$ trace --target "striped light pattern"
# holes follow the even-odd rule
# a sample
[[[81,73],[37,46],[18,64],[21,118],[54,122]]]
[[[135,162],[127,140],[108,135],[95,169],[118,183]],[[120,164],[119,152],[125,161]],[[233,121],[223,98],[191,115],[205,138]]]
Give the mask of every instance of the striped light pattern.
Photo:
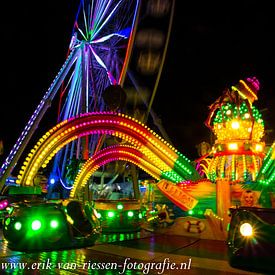
[[[112,112],[96,112],[82,114],[76,117],[65,120],[55,126],[51,129],[41,138],[30,152],[19,172],[17,183],[24,185],[32,185],[34,177],[37,173],[40,166],[45,167],[56,153],[67,144],[80,137],[95,134],[103,134],[115,136],[122,139],[138,149],[145,156],[169,178],[173,174],[178,175],[185,180],[196,180],[200,178],[199,174],[189,159],[184,156],[149,128],[135,119],[124,114]]]
[[[275,184],[275,141],[271,146],[264,159],[256,180],[261,184],[268,185],[271,183]]]
[[[265,153],[264,154],[265,143],[261,141],[264,135],[264,122],[261,114],[257,108],[251,104],[258,99],[257,94],[259,88],[259,84],[256,78],[252,79],[246,79],[246,82],[242,80],[235,86],[232,86],[232,90],[229,94],[227,98],[220,102],[216,115],[213,120],[213,125],[212,129],[216,137],[215,143],[212,149],[213,156],[207,170],[207,176],[211,181],[215,181],[219,178],[226,178],[232,181],[242,181],[255,180],[259,172]]]
[[[140,151],[136,148],[132,146],[126,145],[114,145],[101,150],[85,162],[81,169],[76,177],[73,187],[70,194],[70,197],[74,197],[78,192],[78,190],[86,185],[89,179],[96,170],[100,167],[108,163],[113,161],[122,160],[130,162],[136,165],[142,169],[154,178],[158,180],[162,178],[167,178],[165,173],[162,173],[161,169],[158,168],[153,161],[148,158]],[[184,180],[178,175],[174,172],[173,176],[169,177],[169,181],[176,182]]]
[[[214,182],[219,178],[227,178],[231,181],[242,180],[244,181],[249,180],[255,180],[257,176],[262,163],[262,158],[256,155],[250,154],[252,155],[244,154],[234,154],[222,155],[222,154],[214,157],[210,163],[207,171],[209,179]]]
[[[77,58],[74,64],[68,73],[63,83],[59,101],[58,114],[58,122],[74,117],[82,113],[100,111],[106,111],[108,107],[103,99],[104,90],[111,85],[118,85],[123,86],[124,77],[126,74],[135,33],[134,30],[138,20],[138,13],[140,0],[81,0],[73,29],[70,50],[75,50],[77,53]],[[72,156],[81,157],[86,160],[93,155],[97,144],[99,143],[99,135],[93,134],[86,137],[80,140],[75,140],[63,148],[59,152],[55,157],[51,174],[55,175],[63,181],[65,186],[68,184],[66,177],[66,168],[68,161]],[[80,151],[79,143],[83,144]]]

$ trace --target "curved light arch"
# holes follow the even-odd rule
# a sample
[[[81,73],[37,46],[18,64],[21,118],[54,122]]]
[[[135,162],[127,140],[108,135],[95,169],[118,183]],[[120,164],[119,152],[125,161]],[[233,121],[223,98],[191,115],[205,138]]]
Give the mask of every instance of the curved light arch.
[[[163,171],[168,173],[172,170],[179,174],[182,178],[194,180],[201,178],[195,168],[191,165],[190,160],[177,151],[174,147],[166,142],[149,128],[133,118],[120,113],[110,112],[86,113],[63,121],[52,128],[40,139],[31,151],[25,161],[19,173],[17,183],[25,185],[32,185],[34,177],[41,166],[44,167],[60,149],[70,142],[80,137],[93,134],[106,134],[118,137],[128,142],[137,148],[152,161]]]
[[[70,197],[74,197],[78,192],[78,190],[86,185],[88,181],[92,174],[102,166],[113,161],[122,160],[130,162],[136,165],[154,178],[159,180],[163,177],[161,169],[160,169],[150,162],[150,161],[147,157],[143,155],[143,153],[136,148],[132,146],[124,145],[114,145],[101,150],[96,154],[86,161],[76,177],[73,187],[70,193]]]

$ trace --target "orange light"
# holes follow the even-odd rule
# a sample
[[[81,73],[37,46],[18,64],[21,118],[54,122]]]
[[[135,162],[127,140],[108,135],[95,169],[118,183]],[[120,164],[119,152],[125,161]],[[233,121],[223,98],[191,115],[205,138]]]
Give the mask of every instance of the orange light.
[[[231,150],[238,150],[238,144],[236,143],[229,143],[228,145],[228,149]]]
[[[231,125],[232,128],[235,129],[239,129],[240,127],[240,125],[238,121],[233,121]]]
[[[262,152],[263,150],[263,146],[261,144],[257,144],[255,147],[255,150],[258,152]]]

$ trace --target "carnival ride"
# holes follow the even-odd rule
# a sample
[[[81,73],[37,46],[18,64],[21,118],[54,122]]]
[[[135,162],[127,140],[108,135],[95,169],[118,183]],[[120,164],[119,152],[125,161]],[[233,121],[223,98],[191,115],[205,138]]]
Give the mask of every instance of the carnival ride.
[[[205,156],[205,164],[209,158],[208,166],[204,165],[205,176],[201,176],[196,169],[195,165],[167,142],[145,125],[134,118],[124,114],[113,112],[87,113],[61,122],[48,131],[36,144],[26,160],[18,176],[18,184],[25,186],[31,186],[39,168],[47,165],[55,154],[65,146],[77,138],[98,133],[118,137],[126,142],[126,144],[110,146],[100,150],[87,161],[77,175],[74,185],[70,193],[70,197],[74,198],[87,183],[92,174],[101,166],[114,160],[123,159],[133,163],[141,168],[158,181],[160,190],[172,200],[174,204],[185,210],[193,210],[201,204],[207,197],[216,193],[217,213],[216,217],[228,223],[227,212],[230,206],[241,204],[239,194],[260,184],[255,182],[259,179],[263,182],[272,182],[272,164],[270,160],[270,151],[264,159],[264,145],[261,139],[264,131],[262,118],[258,110],[250,103],[244,107],[244,102],[247,98],[241,99],[240,94],[245,92],[256,93],[260,87],[256,78],[239,81],[243,85],[237,89],[233,88],[213,110],[211,106],[211,112],[217,112],[213,122],[213,128],[216,129],[217,139],[212,151]],[[261,167],[269,168],[268,173],[261,172]],[[229,102],[229,95],[236,101]],[[218,174],[213,180],[213,171]],[[240,104],[233,107],[234,102]],[[218,161],[221,156],[223,161]],[[264,193],[263,187],[260,192]],[[269,202],[260,202],[261,204]]]
[[[61,123],[73,117],[92,112],[115,111],[121,111],[129,113],[145,122],[151,119],[162,134],[168,138],[160,122],[152,109],[152,105],[157,89],[167,49],[172,23],[175,1],[173,0],[160,4],[153,1],[129,1],[81,0],[74,24],[67,59],[42,99],[10,153],[2,165],[0,172],[2,189],[6,183],[9,176],[15,172],[27,146],[34,141],[33,136],[51,104],[59,92],[58,114],[57,121]],[[62,194],[66,198],[73,186],[75,176],[83,163],[98,152],[103,147],[109,145],[111,137],[111,144],[119,144],[121,140],[112,137],[108,132],[94,131],[92,135],[82,135],[68,143],[55,156],[48,178],[47,199],[54,198],[53,190],[58,184]],[[109,182],[113,182],[121,172],[116,170],[109,173],[107,166],[100,166],[100,182],[104,181],[104,177],[111,178]],[[135,167],[133,164],[131,170],[134,193],[134,199],[138,199],[139,191]],[[121,163],[124,158],[119,158]],[[56,122],[52,122],[53,127]],[[32,184],[27,185],[31,188]]]
[[[200,236],[211,230],[205,238],[225,239],[227,225],[230,221],[228,210],[231,206],[242,205],[241,195],[245,191],[258,192],[259,203],[263,206],[271,206],[272,200],[268,196],[274,186],[275,173],[274,164],[274,143],[266,153],[263,140],[264,130],[263,120],[259,110],[253,105],[260,87],[257,78],[248,78],[229,88],[210,107],[210,112],[205,124],[215,133],[216,141],[212,148],[198,160],[193,162],[173,147],[171,143],[149,128],[144,121],[121,111],[122,105],[109,102],[113,110],[108,110],[102,97],[107,88],[119,88],[118,94],[122,97],[121,87],[123,78],[127,65],[120,67],[120,73],[110,70],[107,65],[111,59],[101,58],[99,53],[113,51],[108,47],[99,48],[95,46],[107,41],[109,46],[114,42],[109,40],[117,36],[119,40],[126,37],[126,33],[121,31],[112,32],[101,38],[97,36],[105,25],[96,25],[84,35],[80,24],[75,24],[78,32],[74,32],[70,55],[22,134],[20,141],[14,148],[2,167],[2,186],[7,175],[7,171],[19,158],[35,127],[47,109],[47,104],[55,95],[70,71],[69,80],[61,94],[59,122],[46,132],[35,144],[26,158],[17,177],[17,184],[24,187],[35,187],[34,180],[41,167],[45,168],[53,161],[53,171],[58,172],[61,183],[65,172],[57,164],[64,168],[67,160],[77,156],[83,162],[71,183],[64,185],[68,191],[70,200],[83,200],[81,194],[85,194],[85,189],[94,173],[109,163],[117,161],[124,161],[138,167],[158,182],[155,186],[176,205],[186,213],[180,225],[180,230],[185,229],[184,234],[196,234]],[[132,204],[125,201],[113,201],[108,205],[103,205],[106,201],[95,201],[103,225],[108,218],[112,219],[108,228],[126,217],[131,222],[119,223],[125,226],[134,225],[132,229],[139,229],[141,211],[134,200]],[[126,47],[127,51],[122,56],[125,65],[129,60],[129,52],[132,48],[139,4],[131,1],[132,15],[129,25],[133,28]],[[119,10],[121,3],[126,9],[126,1],[118,1],[107,15],[103,13],[99,21],[104,23],[110,20],[112,14]],[[167,208],[159,205],[157,211],[165,212],[167,221],[171,221]],[[104,73],[106,82],[94,81],[94,76],[101,77]],[[105,142],[107,136],[116,141],[109,145]],[[94,14],[93,6],[88,6],[90,11],[88,18]],[[194,213],[199,213],[202,218],[190,217]],[[89,19],[86,26],[92,26],[95,22]],[[9,222],[5,220],[7,235],[9,230]],[[124,230],[116,224],[115,231]],[[109,83],[95,88],[98,83]],[[84,101],[86,109],[80,109]],[[146,222],[155,218],[151,215]],[[78,40],[80,34],[85,40]],[[68,88],[68,95],[65,97]]]
[[[3,225],[3,235],[8,242],[9,248],[21,251],[34,251],[71,248],[75,247],[92,246],[101,234],[101,227],[95,211],[87,202],[84,207],[78,200],[64,200],[57,202],[46,201],[26,202],[22,202],[12,205],[8,213],[5,218]]]
[[[258,92],[260,88],[260,84],[256,77],[240,80],[237,85],[232,86],[231,90],[227,90],[219,101],[219,103],[215,102],[210,108],[210,118],[213,114],[214,109],[219,108],[217,112],[212,125],[209,125],[209,119],[205,122],[214,132],[217,138],[213,147],[213,156],[209,162],[205,171],[209,179],[214,182],[220,178],[227,179],[230,184],[232,192],[233,200],[236,199],[241,205],[240,196],[244,189],[249,189],[255,192],[260,191],[259,203],[265,207],[271,206],[271,198],[266,197],[267,193],[271,192],[274,185],[274,142],[271,146],[267,147],[263,139],[265,132],[262,115],[258,109],[253,105],[254,101],[258,99]]]
[[[57,121],[60,122],[83,113],[107,111],[108,110],[132,113],[134,117],[143,112],[144,122],[148,120],[149,112],[155,121],[155,115],[151,107],[156,92],[164,61],[171,29],[174,6],[173,0],[161,5],[152,1],[147,2],[138,0],[130,1],[81,0],[73,27],[72,36],[67,59],[42,99],[13,148],[4,162],[0,170],[1,184],[1,190],[7,178],[14,170],[26,147],[55,97],[59,93],[58,116]],[[92,136],[78,139],[64,147],[55,157],[49,181],[61,184],[65,190],[72,188],[73,178],[69,173],[69,167],[76,168],[103,146],[108,137],[96,134]],[[158,124],[160,131],[165,135],[163,128]],[[156,21],[161,24],[161,28],[156,26]],[[144,110],[137,111],[142,106]],[[154,25],[153,29],[150,24]],[[76,162],[76,166],[72,165]]]

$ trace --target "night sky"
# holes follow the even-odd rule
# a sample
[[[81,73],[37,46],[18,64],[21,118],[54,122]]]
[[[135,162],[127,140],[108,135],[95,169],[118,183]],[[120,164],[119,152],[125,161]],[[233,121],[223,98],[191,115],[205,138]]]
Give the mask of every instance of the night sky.
[[[224,89],[247,77],[255,76],[259,79],[261,86],[259,94],[259,100],[254,103],[262,112],[268,130],[275,129],[275,41],[275,18],[271,2],[253,4],[248,1],[239,1],[235,4],[230,1],[224,1],[218,6],[205,1],[199,2],[191,1],[185,6],[185,1],[176,0],[176,6],[171,37],[162,75],[153,106],[154,110],[161,119],[166,130],[173,144],[178,150],[191,159],[198,158],[196,147],[202,141],[211,142],[211,134],[204,124],[208,114],[208,106],[216,100],[222,93]],[[78,2],[66,0],[26,1],[5,2],[2,12],[6,15],[0,19],[2,32],[1,47],[1,92],[0,111],[1,116],[0,137],[4,142],[5,155],[7,155],[23,129],[36,107],[65,61]],[[269,131],[265,137],[265,141],[269,143],[275,140],[275,132]],[[50,108],[47,113],[52,118],[56,116],[57,110]],[[43,134],[43,127],[47,127],[42,125],[40,129]]]

